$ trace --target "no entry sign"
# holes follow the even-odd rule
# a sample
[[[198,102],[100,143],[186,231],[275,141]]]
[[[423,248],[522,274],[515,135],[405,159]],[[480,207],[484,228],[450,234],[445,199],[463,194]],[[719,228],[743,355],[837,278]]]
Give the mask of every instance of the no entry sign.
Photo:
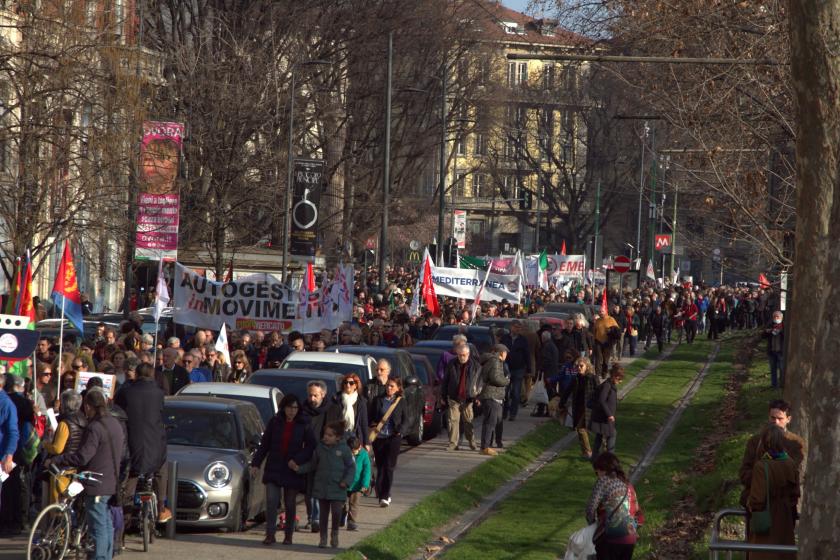
[[[630,259],[626,256],[621,255],[616,257],[613,264],[613,270],[621,274],[628,272],[630,269]]]

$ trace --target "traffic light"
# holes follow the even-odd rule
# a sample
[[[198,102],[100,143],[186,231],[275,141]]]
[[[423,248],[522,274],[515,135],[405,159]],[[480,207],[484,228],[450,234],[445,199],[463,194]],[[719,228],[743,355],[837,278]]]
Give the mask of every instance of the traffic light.
[[[449,237],[444,244],[443,253],[443,259],[446,267],[455,268],[458,266],[458,255],[457,240],[453,237]]]
[[[521,197],[519,200],[519,210],[529,210],[533,208],[533,194],[531,191],[522,189],[521,193]]]

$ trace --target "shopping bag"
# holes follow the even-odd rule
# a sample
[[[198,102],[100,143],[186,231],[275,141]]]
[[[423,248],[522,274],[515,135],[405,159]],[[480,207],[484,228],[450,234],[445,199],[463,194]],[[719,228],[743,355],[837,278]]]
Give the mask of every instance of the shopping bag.
[[[564,560],[587,560],[590,555],[596,555],[595,546],[592,539],[597,527],[597,523],[593,523],[573,533],[570,537],[565,553]]]

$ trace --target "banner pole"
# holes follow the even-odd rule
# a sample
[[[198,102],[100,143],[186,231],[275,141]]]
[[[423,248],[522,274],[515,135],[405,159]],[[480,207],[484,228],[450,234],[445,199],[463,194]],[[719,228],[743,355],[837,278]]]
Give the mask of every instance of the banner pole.
[[[65,315],[65,307],[66,297],[62,295],[61,320],[60,324],[59,357],[58,361],[57,384],[57,396],[60,396],[61,390],[61,379],[63,376],[62,368],[63,348],[63,335]]]

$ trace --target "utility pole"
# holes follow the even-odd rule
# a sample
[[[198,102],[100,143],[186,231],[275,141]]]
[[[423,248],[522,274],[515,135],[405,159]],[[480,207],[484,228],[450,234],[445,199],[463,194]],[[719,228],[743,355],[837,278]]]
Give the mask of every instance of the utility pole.
[[[386,261],[388,237],[387,232],[389,217],[388,213],[390,198],[390,143],[391,121],[391,99],[393,52],[393,30],[388,34],[388,54],[386,78],[385,117],[384,146],[383,189],[383,203],[382,222],[380,235],[379,262],[379,290],[383,292],[386,282]]]
[[[641,232],[642,210],[644,186],[644,164],[645,142],[649,131],[649,127],[647,121],[645,121],[641,141],[640,177],[638,211],[636,244],[637,252],[640,252],[641,244]]]
[[[594,238],[592,256],[593,269],[595,265],[595,260],[600,229],[600,205],[601,183],[600,178],[597,183],[596,192],[595,214],[594,225]]]
[[[678,188],[675,182],[674,189],[674,197],[673,216],[672,231],[671,254],[671,263],[670,261],[671,270],[675,270],[675,256],[677,245],[676,246],[677,236],[677,212]]]
[[[655,229],[656,207],[656,201],[657,159],[655,145],[655,133],[652,137],[652,147],[651,152],[652,154],[651,179],[650,213],[649,220],[650,225],[649,230],[649,260],[651,260],[655,254]]]
[[[442,266],[443,256],[444,228],[445,215],[446,159],[447,135],[447,124],[446,120],[447,108],[446,100],[447,94],[447,77],[446,54],[441,64],[441,89],[440,112],[441,134],[439,153],[439,207],[436,264]]]
[[[665,155],[663,163],[661,164],[662,172],[662,192],[661,203],[658,211],[660,220],[659,231],[660,234],[664,234],[664,217],[667,186],[667,172],[670,167],[670,155]],[[665,276],[665,254],[662,250],[660,257],[660,265],[663,279]],[[671,247],[673,251],[673,245]]]

